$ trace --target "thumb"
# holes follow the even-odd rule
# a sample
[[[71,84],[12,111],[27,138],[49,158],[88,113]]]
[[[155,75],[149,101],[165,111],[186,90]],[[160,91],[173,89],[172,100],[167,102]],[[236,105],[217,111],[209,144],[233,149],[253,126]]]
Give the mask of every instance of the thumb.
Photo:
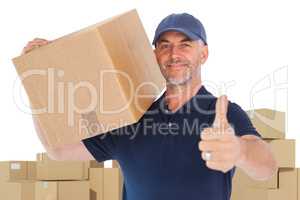
[[[218,98],[216,103],[215,118],[213,123],[213,127],[218,128],[225,130],[228,126],[227,114],[228,106],[228,100],[226,95],[223,95]]]

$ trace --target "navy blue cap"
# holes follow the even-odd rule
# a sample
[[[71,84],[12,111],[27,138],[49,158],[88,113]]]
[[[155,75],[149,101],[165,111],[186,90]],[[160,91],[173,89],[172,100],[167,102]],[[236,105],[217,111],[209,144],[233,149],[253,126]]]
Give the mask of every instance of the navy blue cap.
[[[174,31],[182,33],[192,40],[202,40],[202,43],[203,41],[206,46],[207,44],[206,33],[203,25],[198,19],[191,15],[186,13],[182,13],[178,14],[172,14],[163,19],[158,26],[155,32],[155,35],[152,44],[155,45],[160,36],[164,33],[170,31]]]

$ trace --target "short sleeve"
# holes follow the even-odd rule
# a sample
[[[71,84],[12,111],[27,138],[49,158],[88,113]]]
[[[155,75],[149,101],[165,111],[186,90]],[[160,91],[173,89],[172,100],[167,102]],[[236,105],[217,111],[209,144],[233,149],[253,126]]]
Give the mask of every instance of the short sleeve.
[[[117,135],[112,132],[107,132],[109,133],[102,134],[89,138],[82,140],[83,143],[88,150],[98,162],[103,162],[103,161],[115,159],[116,155],[116,151],[117,145],[118,135]]]
[[[235,103],[229,102],[227,116],[229,122],[234,129],[236,135],[240,136],[247,135],[254,135],[260,137],[262,137],[261,136],[253,125],[250,119],[247,114],[239,105]]]

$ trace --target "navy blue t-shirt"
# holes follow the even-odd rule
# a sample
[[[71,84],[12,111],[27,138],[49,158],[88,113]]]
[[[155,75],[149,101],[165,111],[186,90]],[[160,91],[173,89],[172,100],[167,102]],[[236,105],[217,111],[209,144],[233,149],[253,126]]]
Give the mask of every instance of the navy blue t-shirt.
[[[200,134],[202,129],[212,125],[215,115],[215,106],[217,98],[204,88],[202,85],[197,94],[189,101],[174,113],[167,110],[164,101],[164,95],[154,102],[148,110],[137,123],[114,130],[102,135],[99,135],[83,140],[84,144],[97,161],[101,162],[107,160],[117,160],[120,165],[124,179],[123,192],[123,200],[221,200],[230,200],[232,177],[234,173],[234,168],[226,173],[207,168],[198,148],[198,143],[200,140]],[[240,106],[229,101],[227,116],[229,122],[234,128],[236,135],[241,136],[247,134],[260,136],[252,124],[247,115]]]

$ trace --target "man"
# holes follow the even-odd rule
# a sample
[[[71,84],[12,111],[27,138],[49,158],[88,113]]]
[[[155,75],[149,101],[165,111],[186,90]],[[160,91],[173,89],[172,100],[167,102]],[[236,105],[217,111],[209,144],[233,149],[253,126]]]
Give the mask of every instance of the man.
[[[269,179],[277,170],[276,162],[267,143],[260,139],[260,135],[253,126],[245,112],[236,104],[228,101],[226,95],[216,98],[202,85],[201,76],[201,66],[206,62],[208,55],[208,49],[206,35],[204,28],[200,21],[191,15],[185,13],[168,15],[157,28],[153,42],[155,54],[162,73],[166,80],[167,85],[166,92],[156,101],[136,124],[117,129],[105,134],[86,139],[80,143],[57,149],[51,149],[44,143],[45,147],[52,158],[60,160],[70,159],[79,160],[95,159],[100,162],[113,159],[117,160],[121,167],[124,178],[123,199],[134,200],[164,200],[168,199],[179,200],[185,199],[194,200],[229,200],[231,192],[231,182],[235,167],[239,167],[254,179],[261,180]],[[48,40],[36,39],[24,47],[24,53],[30,51],[33,47],[47,44]],[[36,122],[37,131],[43,143],[44,137]]]

